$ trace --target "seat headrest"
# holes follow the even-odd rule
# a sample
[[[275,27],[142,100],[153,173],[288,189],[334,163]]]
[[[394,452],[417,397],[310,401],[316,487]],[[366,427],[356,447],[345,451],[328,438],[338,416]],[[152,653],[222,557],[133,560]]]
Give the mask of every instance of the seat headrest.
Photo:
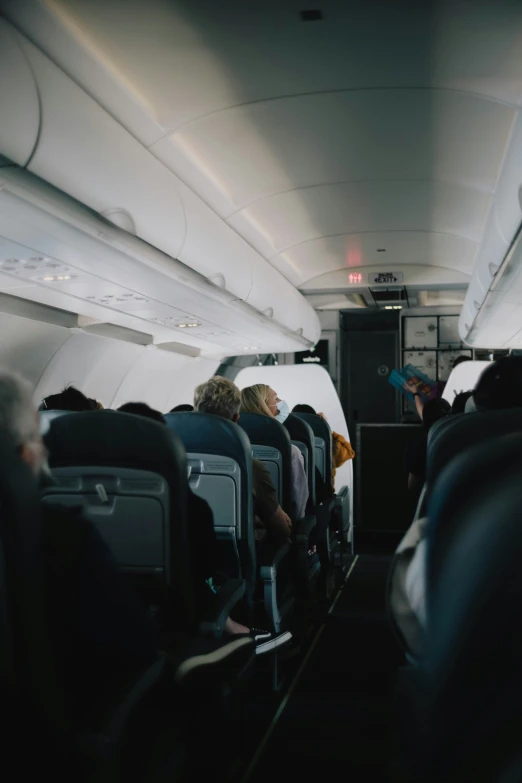
[[[315,436],[323,438],[327,443],[331,438],[331,429],[328,423],[323,418],[316,414],[296,412],[294,415],[300,418],[310,426]]]
[[[429,495],[431,493],[434,482],[451,459],[466,449],[489,439],[514,432],[522,432],[522,407],[513,409],[472,413],[449,417],[447,425],[438,429],[436,434],[429,446],[427,458],[427,482]]]
[[[500,780],[499,770],[518,751],[522,717],[522,676],[520,666],[522,651],[522,626],[519,621],[519,608],[522,602],[522,527],[519,520],[522,503],[522,434],[495,438],[460,455],[446,467],[436,484],[428,528],[428,625],[425,667],[428,673],[427,730],[430,746],[426,765],[436,764],[440,771],[439,780]]]
[[[279,449],[285,460],[289,454],[291,459],[291,441],[287,429],[274,418],[262,414],[246,413],[240,413],[239,425],[247,434],[249,439],[252,444],[270,446]]]
[[[64,415],[71,413],[70,411],[60,410],[47,410],[39,412],[40,428],[40,432],[42,436],[45,436],[49,430],[52,422],[57,418]]]
[[[182,443],[166,426],[141,416],[109,410],[72,413],[55,419],[45,440],[50,453],[49,462],[51,468],[70,466],[98,466],[132,468],[154,472],[166,478],[170,485],[181,472],[186,476],[186,457]]]
[[[447,427],[452,426],[452,422],[454,422],[458,417],[464,414],[450,414],[445,416],[444,416],[433,423],[428,432],[427,439],[428,446],[433,443],[439,436],[442,431]]]
[[[164,415],[169,430],[177,434],[184,444],[187,451],[220,455],[234,458],[239,464],[244,465],[251,460],[251,446],[249,440],[244,431],[233,422],[219,416],[197,412],[175,412]]]
[[[294,414],[290,414],[283,425],[287,430],[292,440],[303,442],[310,447],[314,447],[314,433],[311,427],[305,420]]]

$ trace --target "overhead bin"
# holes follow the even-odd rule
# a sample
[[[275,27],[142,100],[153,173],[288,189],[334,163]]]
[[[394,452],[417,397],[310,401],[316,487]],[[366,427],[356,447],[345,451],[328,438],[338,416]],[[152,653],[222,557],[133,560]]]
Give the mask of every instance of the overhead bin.
[[[42,232],[53,232],[48,219],[56,220],[58,235],[70,221],[84,233],[78,241],[83,250],[76,253],[84,275],[94,271],[113,285],[127,286],[132,278],[134,290],[167,307],[179,302],[185,286],[192,309],[188,313],[201,321],[200,338],[217,343],[230,353],[243,353],[247,350],[304,350],[318,339],[320,329],[316,313],[294,287],[111,116],[31,43],[2,21],[2,35],[9,45],[0,47],[0,73],[11,69],[13,84],[21,83],[21,99],[13,104],[12,93],[0,87],[0,154],[26,166],[30,172],[126,230],[111,230],[109,226],[52,190],[45,194],[36,182],[22,181],[20,171],[11,173],[10,185],[23,191],[22,199],[36,207],[36,212],[25,212],[26,227],[34,218],[39,225],[32,233],[35,249],[48,254]],[[102,238],[107,244],[97,257],[92,246],[85,254],[86,236]],[[141,312],[142,318],[164,321],[164,307]],[[151,269],[177,283],[173,290],[161,286]],[[98,269],[100,259],[110,257],[116,266]],[[32,100],[30,86],[40,97],[41,115],[35,114],[39,103]],[[16,141],[28,123],[34,132]],[[15,235],[5,238],[24,244],[20,231]],[[16,115],[16,123],[3,121],[12,110]],[[131,242],[133,233],[151,247]],[[109,252],[110,244],[120,249],[119,258]],[[81,285],[70,294],[81,298]],[[191,330],[191,344],[199,336]],[[74,254],[66,253],[72,265]],[[154,256],[152,247],[162,251]],[[31,197],[38,191],[35,203]]]
[[[0,154],[22,166],[28,162],[37,142],[40,125],[40,108],[36,82],[28,62],[21,48],[16,34],[11,26],[0,18]]]
[[[202,351],[214,355],[305,350],[315,341],[305,336],[318,334],[316,313],[310,306],[302,315],[308,330],[292,330],[274,318],[260,312],[201,275],[137,238],[103,220],[93,212],[19,167],[0,168],[0,275],[15,280],[23,297],[154,335],[155,343],[178,342],[200,347]]]
[[[459,332],[462,339],[471,346],[496,348],[507,347],[520,347],[519,333],[522,323],[519,307],[522,303],[522,290],[517,282],[522,265],[522,249],[517,234],[522,224],[522,116],[520,112],[513,127],[498,184],[494,196],[463,309],[459,321]]]

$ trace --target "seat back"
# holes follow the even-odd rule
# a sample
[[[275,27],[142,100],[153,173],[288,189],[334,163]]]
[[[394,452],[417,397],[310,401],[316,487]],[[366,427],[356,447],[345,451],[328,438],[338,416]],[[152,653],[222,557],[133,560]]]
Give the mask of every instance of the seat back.
[[[14,445],[6,433],[0,431],[0,681],[2,696],[3,728],[3,763],[14,762],[19,774],[35,772],[31,765],[36,753],[41,763],[52,764],[54,771],[70,761],[72,749],[66,717],[64,695],[58,683],[46,614],[42,527],[37,486],[29,467],[16,456]],[[22,751],[30,751],[28,758]],[[10,758],[12,750],[15,758]]]
[[[418,779],[447,781],[520,779],[505,774],[519,756],[519,739],[522,726],[522,679],[520,668],[522,645],[522,628],[519,622],[519,607],[522,600],[522,529],[520,523],[520,509],[522,505],[522,434],[492,438],[486,443],[467,450],[448,464],[437,481],[432,495],[428,532],[428,625],[426,645],[426,668],[429,688],[424,721],[429,745],[423,756],[427,769],[437,769],[437,777],[419,775]]]
[[[122,571],[150,598],[157,595],[175,605],[181,619],[193,627],[195,620],[193,597],[194,588],[189,560],[190,547],[187,516],[187,476],[186,457],[181,441],[164,426],[139,416],[107,410],[73,413],[55,419],[46,437],[50,465],[56,485],[45,488],[45,501],[67,505],[81,505],[85,514],[96,526],[113,553]]]
[[[465,414],[450,414],[439,419],[430,427],[427,438],[428,447],[435,443],[439,436],[447,427],[451,427],[453,423]]]
[[[39,412],[40,427],[40,431],[43,437],[48,432],[51,425],[53,421],[57,418],[67,414],[72,413],[70,411],[60,410],[47,410]]]
[[[254,457],[262,461],[269,472],[277,492],[279,502],[283,509],[289,514],[291,513],[291,467],[292,461],[291,440],[288,431],[278,422],[273,418],[261,414],[241,413],[238,425],[246,432],[251,444]]]
[[[506,434],[522,431],[522,408],[504,410],[468,413],[448,418],[448,423],[437,431],[436,435],[430,443],[427,456],[427,488],[429,501],[434,484],[440,474],[453,458],[467,449],[484,441]]]
[[[187,451],[190,474],[189,481],[192,491],[207,501],[213,511],[215,532],[218,540],[218,555],[220,567],[231,576],[245,579],[250,597],[255,585],[256,563],[252,493],[252,451],[250,443],[243,430],[234,423],[219,416],[196,412],[175,412],[165,415],[168,428],[179,436]]]
[[[332,432],[327,422],[321,417],[315,414],[303,413],[298,412],[294,415],[305,421],[311,428],[314,434],[315,440],[316,464],[324,481],[330,486],[332,486],[333,480],[333,469],[332,450],[333,446],[332,439]]]
[[[309,494],[309,503],[312,507],[316,505],[315,465],[315,441],[314,434],[309,424],[301,418],[290,413],[284,424],[289,434],[293,444],[297,445],[303,455],[308,482]]]

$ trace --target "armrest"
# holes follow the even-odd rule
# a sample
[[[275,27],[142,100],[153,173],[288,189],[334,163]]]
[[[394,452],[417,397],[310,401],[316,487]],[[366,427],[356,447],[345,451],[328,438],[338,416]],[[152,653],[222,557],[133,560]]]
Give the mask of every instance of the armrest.
[[[210,635],[216,638],[222,635],[226,621],[232,610],[245,594],[245,584],[244,580],[238,579],[228,579],[219,589],[216,594],[211,593],[209,598],[204,616],[199,624],[199,632],[207,636]]]
[[[262,581],[272,580],[273,569],[277,570],[277,569],[281,562],[290,550],[290,544],[286,543],[276,550],[272,552],[268,552],[264,555],[260,564],[260,577]]]
[[[345,485],[336,493],[336,500],[338,500],[342,501],[349,496],[349,487]]]
[[[297,528],[295,534],[296,542],[301,543],[307,542],[313,530],[317,524],[317,519],[316,515],[307,515],[295,524]]]

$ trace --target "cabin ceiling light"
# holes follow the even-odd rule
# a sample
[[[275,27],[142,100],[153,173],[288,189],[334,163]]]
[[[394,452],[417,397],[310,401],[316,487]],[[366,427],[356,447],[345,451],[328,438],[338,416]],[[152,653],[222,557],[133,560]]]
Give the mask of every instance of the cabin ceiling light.
[[[184,323],[178,324],[178,328],[193,328],[201,326],[201,323],[193,322],[191,323]]]

